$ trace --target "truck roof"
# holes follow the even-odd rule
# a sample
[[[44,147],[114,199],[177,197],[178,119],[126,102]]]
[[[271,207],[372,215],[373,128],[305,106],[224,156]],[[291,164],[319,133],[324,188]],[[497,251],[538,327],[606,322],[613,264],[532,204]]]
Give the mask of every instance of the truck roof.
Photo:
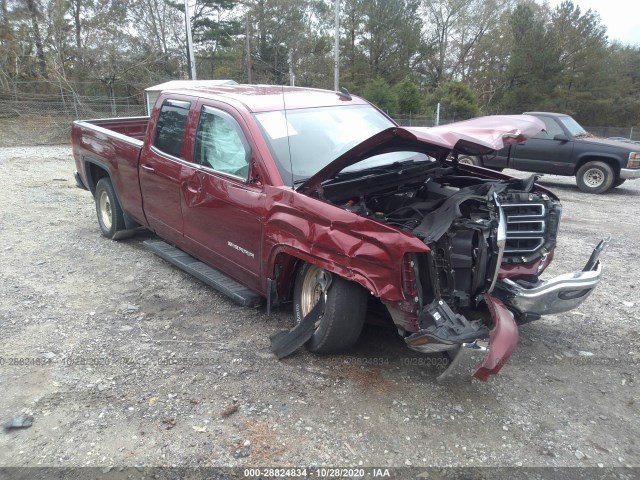
[[[215,85],[205,86],[195,84],[191,87],[173,88],[164,92],[196,96],[202,98],[217,99],[221,97],[243,103],[251,112],[258,112],[282,110],[284,104],[288,110],[294,109],[351,104],[366,104],[367,102],[358,97],[349,97],[341,93],[317,89],[285,86],[265,85]]]
[[[525,112],[522,114],[529,115],[541,115],[553,117],[566,117],[570,115],[563,113],[546,112],[538,111],[533,111],[531,112]]]

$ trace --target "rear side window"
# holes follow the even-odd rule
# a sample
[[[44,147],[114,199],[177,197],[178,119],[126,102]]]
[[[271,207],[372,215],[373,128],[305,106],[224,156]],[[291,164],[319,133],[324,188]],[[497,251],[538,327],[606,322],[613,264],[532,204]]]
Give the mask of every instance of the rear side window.
[[[239,125],[231,116],[223,112],[204,106],[201,112],[195,141],[194,162],[217,171],[246,179],[248,175],[248,170],[250,155],[250,148]]]
[[[189,102],[173,100],[166,100],[163,104],[160,111],[157,124],[155,137],[154,146],[163,152],[179,158],[190,106]]]

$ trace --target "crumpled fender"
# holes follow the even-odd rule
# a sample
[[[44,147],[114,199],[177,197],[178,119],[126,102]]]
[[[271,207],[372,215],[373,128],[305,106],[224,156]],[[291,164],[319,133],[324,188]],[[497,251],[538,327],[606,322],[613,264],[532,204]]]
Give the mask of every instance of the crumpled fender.
[[[264,252],[265,272],[273,272],[277,254],[284,253],[316,265],[349,280],[357,282],[374,295],[389,301],[404,301],[401,283],[401,273],[402,259],[405,253],[430,251],[428,247],[416,237],[385,224],[362,217],[333,205],[287,190],[271,197],[275,201],[267,210],[271,213],[264,223],[265,248]]]
[[[481,380],[486,381],[490,375],[497,374],[510,357],[515,349],[517,344],[519,335],[517,326],[512,314],[500,300],[486,293],[485,299],[492,317],[494,326],[490,332],[489,343],[489,351],[483,360],[473,371],[472,376]]]

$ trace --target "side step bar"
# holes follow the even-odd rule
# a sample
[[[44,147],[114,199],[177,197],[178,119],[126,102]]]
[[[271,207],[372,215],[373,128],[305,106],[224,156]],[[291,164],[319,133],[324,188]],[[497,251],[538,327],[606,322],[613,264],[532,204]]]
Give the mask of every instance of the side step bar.
[[[261,304],[261,296],[217,270],[196,259],[179,249],[170,245],[163,241],[158,239],[150,239],[143,242],[145,247],[163,259],[192,275],[213,288],[224,294],[242,306],[255,306]]]

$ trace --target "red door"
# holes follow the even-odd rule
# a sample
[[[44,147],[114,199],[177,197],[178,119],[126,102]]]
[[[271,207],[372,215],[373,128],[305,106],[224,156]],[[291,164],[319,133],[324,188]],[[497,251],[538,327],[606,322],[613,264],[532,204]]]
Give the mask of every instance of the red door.
[[[190,107],[190,103],[185,101],[168,99],[163,104],[159,113],[152,146],[146,147],[141,156],[139,173],[144,212],[150,227],[161,237],[174,244],[180,244],[182,240],[183,228],[183,221],[181,207],[181,181],[186,162],[182,158],[182,146]]]
[[[199,258],[261,293],[265,288],[260,283],[261,274],[262,216],[265,196],[260,185],[249,182],[248,175],[252,154],[252,150],[238,122],[230,115],[224,111],[205,106],[201,108],[195,140],[192,164],[183,169],[182,196],[182,211],[185,239],[189,249]]]

